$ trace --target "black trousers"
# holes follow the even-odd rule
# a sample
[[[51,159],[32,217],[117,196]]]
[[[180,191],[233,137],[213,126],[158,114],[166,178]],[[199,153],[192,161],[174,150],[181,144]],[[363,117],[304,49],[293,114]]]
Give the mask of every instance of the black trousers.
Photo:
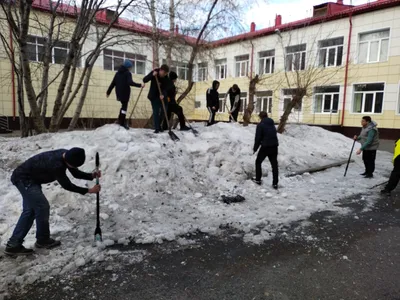
[[[375,163],[377,150],[364,150],[363,153],[362,158],[364,162],[365,168],[365,172],[367,175],[371,175],[374,173],[375,169]]]
[[[232,119],[236,122],[237,122],[239,111],[239,109],[238,109],[234,111],[233,111],[230,117],[230,122]]]
[[[211,109],[212,108],[208,107],[208,110],[210,114],[208,121],[207,127],[208,126],[215,124],[215,119],[216,111]]]
[[[178,117],[180,125],[180,129],[181,128],[185,127],[185,118],[183,113],[183,109],[180,105],[175,102],[173,103],[169,103],[167,109],[167,116],[169,121],[171,118],[172,113],[176,114]],[[163,121],[163,129],[168,129],[168,126],[164,116]]]
[[[386,190],[390,191],[394,190],[397,186],[400,180],[400,156],[399,156],[395,159],[394,164],[394,169],[392,170],[390,178],[388,183],[385,188]]]
[[[121,126],[125,126],[126,117],[128,104],[128,101],[124,102],[121,102],[121,107],[118,119],[118,121]]]
[[[269,160],[272,168],[273,178],[273,185],[277,185],[278,183],[278,178],[279,174],[277,157],[278,155],[278,147],[261,147],[261,148],[258,153],[255,165],[256,165],[256,180],[261,180],[262,174],[262,167],[261,169],[262,164],[267,156]]]

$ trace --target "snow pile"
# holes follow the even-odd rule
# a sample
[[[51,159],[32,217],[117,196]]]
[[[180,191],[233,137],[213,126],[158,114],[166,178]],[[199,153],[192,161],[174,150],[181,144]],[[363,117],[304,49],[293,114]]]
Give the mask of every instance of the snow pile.
[[[335,168],[321,173],[285,178],[287,172],[330,163],[348,158],[353,141],[341,135],[318,128],[301,125],[290,125],[286,134],[279,136],[279,158],[281,194],[271,189],[272,177],[268,176],[260,188],[249,180],[254,174],[254,161],[256,156],[252,154],[255,126],[243,127],[237,124],[219,124],[210,127],[196,127],[201,134],[196,138],[191,132],[177,133],[182,140],[174,144],[166,134],[153,135],[150,130],[138,129],[126,130],[115,125],[108,125],[91,132],[77,132],[41,135],[25,139],[0,139],[0,242],[3,246],[10,236],[21,211],[21,197],[9,179],[13,169],[20,163],[35,154],[52,149],[78,147],[85,147],[87,160],[82,170],[89,171],[94,168],[94,158],[97,150],[100,154],[101,168],[103,172],[101,196],[101,219],[104,243],[110,245],[114,242],[126,243],[130,240],[140,243],[160,243],[164,241],[181,240],[185,234],[199,231],[210,234],[218,234],[224,227],[229,226],[244,232],[244,240],[259,243],[274,236],[274,232],[282,225],[308,217],[311,213],[321,210],[341,210],[334,203],[341,198],[362,192],[373,185],[384,181],[391,166],[390,154],[378,153],[376,177],[368,181],[357,175],[363,171],[361,159],[356,157],[357,163],[350,166],[347,177],[343,178],[344,168]],[[28,283],[77,268],[91,261],[101,261],[114,252],[104,250],[104,246],[92,247],[95,224],[95,196],[74,194],[61,189],[55,182],[42,187],[51,205],[51,231],[54,236],[62,240],[63,244],[59,249],[41,252],[35,259],[21,258],[14,260],[3,257],[0,268],[0,295],[10,282]],[[244,195],[247,200],[241,203],[228,205],[220,201],[220,195]],[[35,230],[31,230],[25,242],[26,246],[33,246]],[[267,159],[263,166],[264,174],[270,167]],[[79,185],[94,184],[72,179]]]

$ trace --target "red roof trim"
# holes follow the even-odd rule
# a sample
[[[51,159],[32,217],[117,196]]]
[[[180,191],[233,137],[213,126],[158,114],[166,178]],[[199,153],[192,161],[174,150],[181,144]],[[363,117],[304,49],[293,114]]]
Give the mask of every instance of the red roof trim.
[[[148,36],[152,35],[152,27],[147,25],[142,24],[134,21],[130,21],[122,18],[119,18],[117,23],[114,24],[113,27],[122,29],[140,34]],[[79,13],[80,9],[70,5],[60,4],[56,12],[62,13],[71,18],[76,18],[78,13]],[[33,9],[45,12],[51,12],[50,1],[52,0],[34,0],[32,7]],[[106,16],[106,9],[103,11],[99,11],[96,16],[96,20],[97,22],[105,25],[109,23]],[[175,36],[181,38],[187,42],[193,44],[196,42],[196,38],[180,34],[175,34]],[[159,34],[165,37],[169,37],[169,32],[165,30],[159,30]]]
[[[249,32],[215,41],[211,43],[214,47],[219,46],[225,45],[250,39],[261,37],[267,35],[274,34],[276,29],[278,29],[281,31],[286,31],[307,26],[348,17],[349,15],[353,15],[366,13],[372,11],[380,10],[386,8],[394,7],[400,5],[400,0],[378,0],[378,1],[357,6],[346,9],[342,11],[336,12],[326,16],[318,17],[313,18],[313,17],[285,24],[278,26],[261,29],[254,32]]]

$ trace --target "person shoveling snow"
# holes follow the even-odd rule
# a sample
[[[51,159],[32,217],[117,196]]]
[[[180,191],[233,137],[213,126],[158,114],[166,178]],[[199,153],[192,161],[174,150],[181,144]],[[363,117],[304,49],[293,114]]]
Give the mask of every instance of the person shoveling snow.
[[[260,149],[258,153],[255,165],[256,165],[256,177],[252,177],[252,181],[261,186],[262,170],[261,165],[267,156],[271,164],[273,175],[273,188],[278,190],[278,178],[279,174],[278,167],[278,148],[279,144],[277,134],[273,119],[269,118],[267,113],[263,111],[259,115],[261,122],[257,126],[253,151],[255,153]]]
[[[84,164],[85,160],[85,151],[81,148],[73,148],[69,150],[61,149],[41,153],[32,157],[15,169],[11,177],[11,181],[17,188],[21,194],[23,199],[23,210],[12,235],[8,242],[4,253],[12,256],[32,254],[34,251],[23,246],[24,239],[33,225],[35,219],[37,229],[35,246],[38,248],[45,248],[50,249],[61,245],[61,242],[55,240],[50,237],[49,219],[50,211],[49,203],[42,191],[42,184],[49,183],[57,180],[64,189],[84,195],[87,193],[96,193],[100,191],[100,185],[96,185],[90,189],[77,186],[70,181],[66,174],[66,168],[75,178],[87,180],[93,180],[97,177],[101,177],[101,172],[86,173],[77,169]]]

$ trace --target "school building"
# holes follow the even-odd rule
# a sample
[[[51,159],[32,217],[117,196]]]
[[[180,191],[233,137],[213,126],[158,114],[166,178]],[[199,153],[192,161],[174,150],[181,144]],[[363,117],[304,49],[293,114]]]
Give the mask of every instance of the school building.
[[[300,105],[296,106],[289,118],[289,122],[316,125],[349,135],[359,131],[361,116],[370,115],[378,124],[382,138],[400,138],[400,0],[380,0],[357,6],[349,6],[339,0],[314,6],[312,17],[294,22],[284,23],[281,16],[277,14],[274,26],[258,30],[253,22],[249,32],[211,42],[206,53],[200,54],[195,62],[194,85],[191,93],[182,103],[186,115],[190,120],[203,121],[209,119],[206,104],[206,91],[215,79],[220,82],[220,110],[216,119],[227,122],[228,116],[223,101],[226,91],[235,83],[241,88],[242,109],[248,103],[250,78],[258,74],[261,81],[257,84],[254,102],[255,112],[252,121],[257,122],[256,112],[264,110],[277,122],[292,98],[294,89],[303,88],[307,92]],[[85,106],[82,113],[82,119],[98,119],[108,121],[117,117],[120,105],[111,97],[107,99],[105,93],[115,71],[126,57],[134,62],[134,80],[139,81],[159,63],[154,62],[150,27],[120,18],[115,27],[115,32],[123,32],[133,42],[105,49],[96,62]],[[11,128],[18,128],[18,117],[15,100],[16,87],[9,60],[0,50],[0,79],[2,83],[0,98],[0,121],[6,118]],[[29,40],[32,64],[40,64],[43,37],[33,25]],[[185,87],[188,74],[187,57],[174,57],[173,69],[180,76],[179,87]],[[145,120],[151,113],[146,87],[134,115],[136,120]],[[53,69],[62,68],[62,62],[67,50],[67,44],[61,41],[53,51]],[[34,0],[35,13],[45,18],[48,8],[44,0]],[[131,108],[140,90],[133,88]],[[107,22],[107,11],[97,17],[99,21]],[[160,48],[160,64],[165,61],[165,49]],[[65,119],[71,118],[75,108],[72,104]],[[49,101],[56,91],[56,85],[49,90]],[[83,47],[90,50],[94,43],[88,40]],[[47,117],[51,117],[52,107],[50,102]],[[192,37],[182,37],[190,42]],[[40,84],[40,73],[36,79]]]

